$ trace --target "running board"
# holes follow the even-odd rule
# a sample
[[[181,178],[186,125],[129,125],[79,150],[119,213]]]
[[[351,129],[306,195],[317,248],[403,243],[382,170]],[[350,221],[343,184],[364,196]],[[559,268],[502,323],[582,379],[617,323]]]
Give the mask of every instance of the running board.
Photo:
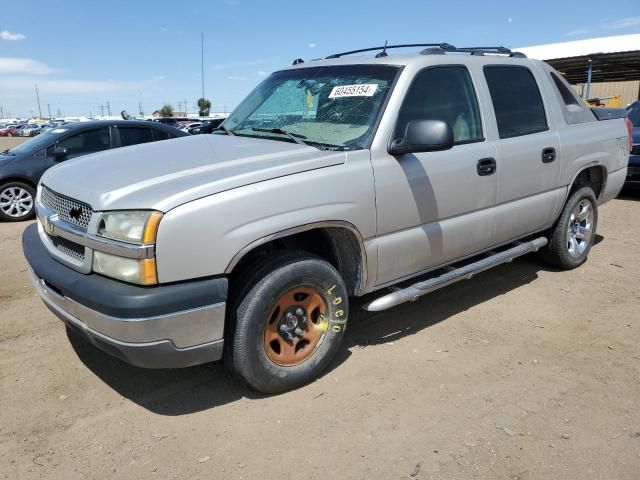
[[[426,294],[464,279],[470,279],[476,274],[501,264],[510,262],[516,258],[531,252],[534,252],[547,245],[548,241],[546,237],[540,237],[530,241],[519,243],[515,246],[507,250],[492,254],[485,258],[458,268],[450,268],[442,275],[419,282],[381,297],[361,307],[368,311],[382,311],[409,301],[414,301]]]

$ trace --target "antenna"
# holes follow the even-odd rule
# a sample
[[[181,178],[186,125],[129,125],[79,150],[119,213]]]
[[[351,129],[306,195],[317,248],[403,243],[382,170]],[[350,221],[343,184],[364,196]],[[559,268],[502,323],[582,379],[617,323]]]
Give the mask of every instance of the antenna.
[[[387,51],[386,53],[388,41],[386,40],[382,51],[375,55],[375,58],[380,58],[388,56]]]

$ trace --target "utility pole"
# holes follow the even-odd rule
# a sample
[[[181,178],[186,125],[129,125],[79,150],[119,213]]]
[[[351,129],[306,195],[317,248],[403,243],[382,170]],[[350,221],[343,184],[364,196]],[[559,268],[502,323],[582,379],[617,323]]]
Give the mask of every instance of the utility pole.
[[[141,117],[144,117],[143,109],[142,108],[142,102],[140,102],[138,103],[139,109],[139,113]]]
[[[4,115],[3,108],[4,107],[0,106],[0,118],[4,118]]]
[[[202,31],[201,36],[201,74],[202,92],[202,96],[201,98],[205,99],[204,78],[204,34]]]
[[[47,105],[49,116],[50,121],[52,117],[51,114],[50,104],[47,104]]]
[[[108,114],[109,117],[111,117],[110,103],[108,100],[106,103]]]
[[[104,117],[104,105],[100,105],[101,112],[101,116]]]
[[[37,101],[39,114],[39,118],[42,118],[42,115],[40,102],[39,93],[37,85],[37,83],[35,83],[35,89]]]
[[[187,116],[188,112],[188,110],[187,101],[185,97],[184,104],[184,108],[185,116]]]
[[[57,111],[57,118],[61,118],[62,117],[60,108],[58,106]]]

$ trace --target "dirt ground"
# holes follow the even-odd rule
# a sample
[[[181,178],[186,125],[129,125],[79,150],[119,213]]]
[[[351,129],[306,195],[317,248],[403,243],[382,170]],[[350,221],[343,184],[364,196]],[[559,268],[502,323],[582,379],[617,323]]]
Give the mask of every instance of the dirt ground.
[[[585,266],[570,272],[550,271],[529,256],[390,311],[368,315],[354,305],[345,350],[326,374],[309,386],[279,396],[265,397],[251,392],[217,364],[172,371],[150,371],[129,366],[68,335],[61,322],[47,310],[29,285],[19,239],[26,223],[0,225],[0,479],[111,479],[163,478],[218,479],[331,479],[639,479],[640,471],[640,192],[634,190],[600,208],[599,238]]]

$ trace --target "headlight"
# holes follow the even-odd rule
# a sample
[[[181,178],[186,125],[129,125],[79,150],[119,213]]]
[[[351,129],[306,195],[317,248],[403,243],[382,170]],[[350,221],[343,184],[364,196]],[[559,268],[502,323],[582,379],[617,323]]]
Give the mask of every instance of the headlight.
[[[157,284],[157,272],[155,259],[148,259],[140,260],[122,257],[102,252],[95,250],[93,260],[93,271],[119,280],[142,285],[153,285]]]
[[[97,235],[112,240],[136,244],[155,244],[159,223],[163,213],[155,211],[116,211],[103,213],[98,225]],[[93,271],[103,275],[127,282],[143,285],[152,285],[157,284],[157,271],[155,258],[141,259],[127,258],[103,252],[98,249],[94,250],[93,263]]]
[[[155,211],[124,211],[120,212],[109,212],[103,213],[98,226],[97,235],[114,240],[132,243],[141,243],[146,244],[155,242],[158,225],[162,217],[162,213]]]

